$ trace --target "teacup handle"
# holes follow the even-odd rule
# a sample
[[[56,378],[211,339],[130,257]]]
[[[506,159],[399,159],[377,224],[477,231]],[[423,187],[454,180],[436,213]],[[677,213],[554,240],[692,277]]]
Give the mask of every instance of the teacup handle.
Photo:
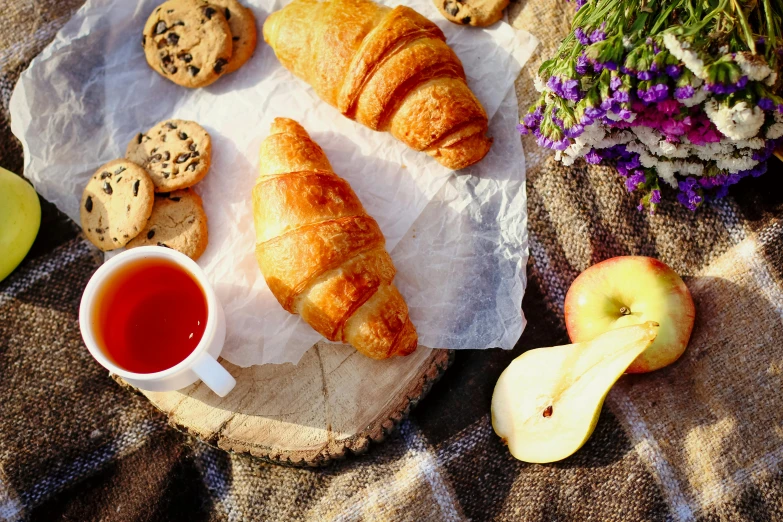
[[[220,397],[224,397],[236,386],[236,381],[232,375],[219,363],[213,357],[208,354],[204,354],[191,368],[205,384],[215,393]]]

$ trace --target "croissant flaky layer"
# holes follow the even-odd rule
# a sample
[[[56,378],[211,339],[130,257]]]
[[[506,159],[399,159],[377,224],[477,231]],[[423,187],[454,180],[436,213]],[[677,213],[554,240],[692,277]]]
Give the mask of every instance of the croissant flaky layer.
[[[261,144],[260,173],[252,194],[256,235],[256,258],[270,290],[287,311],[300,315],[318,332],[332,341],[347,342],[369,357],[381,359],[396,355],[407,355],[416,349],[418,338],[403,297],[392,283],[396,271],[385,247],[385,240],[375,220],[368,215],[348,183],[334,173],[324,153],[301,126],[293,120],[277,118],[272,126],[270,136]]]
[[[467,85],[461,62],[445,41],[445,36],[435,24],[408,7],[398,6],[393,9],[365,0],[296,0],[268,17],[263,28],[264,37],[285,67],[310,84],[321,98],[337,108],[345,115],[375,130],[388,131],[412,148],[429,154],[442,164],[453,169],[464,168],[482,159],[489,150],[492,140],[486,137],[488,122],[486,112]]]

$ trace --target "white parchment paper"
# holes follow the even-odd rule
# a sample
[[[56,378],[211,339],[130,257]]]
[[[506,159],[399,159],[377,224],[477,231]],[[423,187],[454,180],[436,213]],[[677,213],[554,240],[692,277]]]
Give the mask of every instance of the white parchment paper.
[[[199,262],[213,284],[227,315],[228,337],[222,356],[237,365],[295,362],[321,337],[297,316],[284,312],[268,289],[255,261],[251,193],[256,175],[258,148],[275,116],[297,119],[323,148],[337,173],[349,181],[370,214],[378,220],[399,273],[396,282],[406,299],[423,345],[449,348],[512,348],[525,326],[520,310],[525,284],[527,241],[523,153],[515,127],[518,109],[512,83],[537,44],[533,37],[502,22],[483,30],[456,26],[442,19],[430,0],[409,0],[405,3],[439,24],[464,65],[471,87],[491,117],[490,133],[496,141],[486,159],[472,167],[454,174],[424,154],[411,150],[388,134],[375,132],[345,118],[315,95],[312,89],[283,68],[260,36],[265,17],[285,4],[279,0],[248,0],[258,20],[259,44],[255,55],[243,68],[204,89],[188,90],[170,83],[148,68],[140,44],[142,27],[159,0],[88,0],[19,80],[11,100],[12,130],[25,146],[25,172],[40,194],[78,222],[80,196],[89,177],[101,164],[123,155],[127,142],[162,119],[173,118],[196,120],[210,132],[213,140],[213,163],[207,178],[195,188],[203,199],[209,222],[209,246]]]

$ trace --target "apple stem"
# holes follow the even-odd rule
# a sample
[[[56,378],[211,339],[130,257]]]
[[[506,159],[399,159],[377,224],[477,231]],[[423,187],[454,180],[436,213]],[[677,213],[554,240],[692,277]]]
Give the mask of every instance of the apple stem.
[[[547,417],[545,418],[551,417],[551,416],[553,412],[553,407],[550,405],[545,409],[543,413],[543,417]]]
[[[621,315],[625,316],[631,314],[631,312],[627,307],[623,306],[620,310]]]

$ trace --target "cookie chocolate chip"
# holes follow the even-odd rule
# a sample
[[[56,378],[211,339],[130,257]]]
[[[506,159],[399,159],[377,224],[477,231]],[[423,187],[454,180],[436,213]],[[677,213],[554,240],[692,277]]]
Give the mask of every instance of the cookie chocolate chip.
[[[218,63],[229,63],[233,55],[234,44],[230,27],[221,9],[217,10],[204,0],[168,0],[153,11],[146,23],[142,40],[146,58],[150,67],[178,85],[191,88],[202,87],[210,84],[219,78],[223,71],[222,67],[214,67]]]
[[[504,8],[509,4],[509,0],[434,0],[435,5],[447,20],[462,25],[482,26],[481,27],[493,24],[502,18]]]
[[[203,179],[207,172],[211,163],[211,140],[208,132],[195,122],[183,120],[169,120],[159,123],[145,133],[141,134],[141,139],[135,138],[129,143],[126,152],[126,158],[147,170],[154,184],[156,192],[168,192],[189,187]]]
[[[85,187],[80,208],[80,220],[86,237],[101,250],[106,251],[122,247],[143,229],[152,212],[154,193],[154,186],[148,174],[140,167],[125,159],[120,159],[107,163],[97,170]]]
[[[127,248],[132,248],[140,246],[155,245],[171,248],[185,254],[195,260],[199,258],[207,247],[208,239],[207,219],[201,199],[191,188],[166,194],[156,194],[153,210],[145,228],[132,240],[127,244]]]
[[[256,21],[252,11],[235,0],[209,0],[211,5],[221,10],[229,25],[232,36],[233,50],[232,56],[229,61],[218,66],[216,61],[215,66],[219,72],[226,74],[237,70],[253,56],[257,43],[257,32]]]

